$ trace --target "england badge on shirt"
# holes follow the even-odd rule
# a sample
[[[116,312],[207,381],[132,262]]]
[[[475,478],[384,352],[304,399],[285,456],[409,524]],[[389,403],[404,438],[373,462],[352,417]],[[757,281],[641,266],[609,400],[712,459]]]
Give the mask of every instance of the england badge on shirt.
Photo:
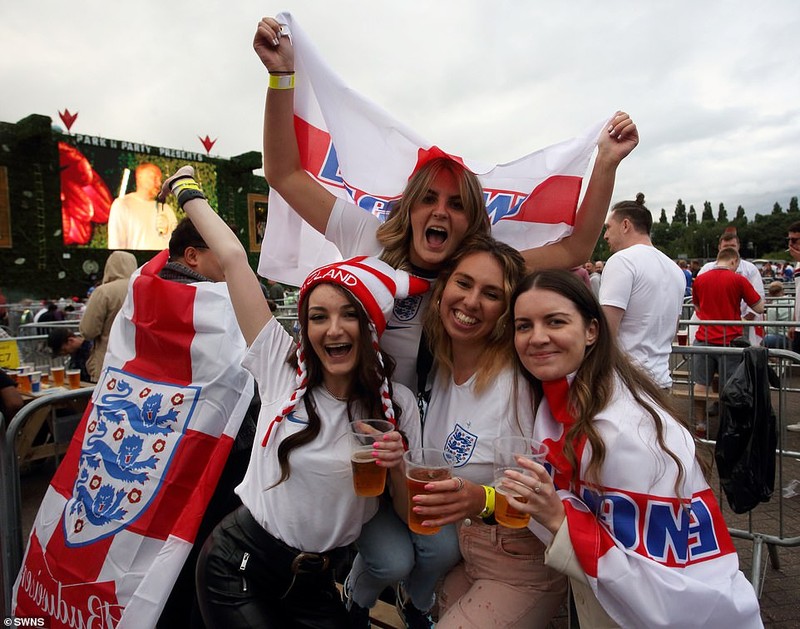
[[[474,451],[477,440],[477,435],[471,433],[464,428],[457,422],[454,428],[445,441],[444,451],[452,457],[454,467],[462,467],[469,461]]]

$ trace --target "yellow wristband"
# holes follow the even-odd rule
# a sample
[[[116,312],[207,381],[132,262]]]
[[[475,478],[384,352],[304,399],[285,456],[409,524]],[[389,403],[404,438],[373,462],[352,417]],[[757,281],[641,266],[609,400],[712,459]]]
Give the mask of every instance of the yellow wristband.
[[[285,75],[270,74],[269,79],[269,89],[283,90],[294,89],[295,85],[295,74]]]
[[[494,514],[495,508],[495,488],[493,487],[484,485],[483,488],[485,492],[485,505],[483,510],[477,516],[481,518],[487,518]]]

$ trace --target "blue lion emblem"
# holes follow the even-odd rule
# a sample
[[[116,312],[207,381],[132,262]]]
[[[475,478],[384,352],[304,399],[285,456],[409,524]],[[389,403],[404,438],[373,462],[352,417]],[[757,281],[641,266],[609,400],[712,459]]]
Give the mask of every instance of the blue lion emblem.
[[[117,386],[118,393],[105,394],[101,397],[98,405],[98,411],[101,418],[117,424],[121,423],[126,418],[135,431],[146,435],[159,434],[167,434],[173,432],[172,423],[177,420],[178,415],[174,408],[170,408],[166,413],[160,414],[163,394],[153,394],[148,396],[140,408],[136,403],[128,399],[132,391],[131,385],[124,381],[120,381]]]
[[[471,433],[462,427],[460,424],[456,423],[455,427],[446,440],[444,447],[444,451],[450,455],[452,459],[454,467],[460,467],[466,464],[472,456],[477,440],[477,435]]]
[[[395,299],[394,312],[395,317],[400,321],[410,321],[415,317],[420,307],[422,299],[422,295],[416,295],[396,300]]]
[[[76,486],[75,495],[77,499],[70,508],[70,513],[83,512],[88,520],[94,525],[103,525],[115,520],[121,520],[128,512],[119,506],[127,493],[125,489],[115,490],[113,486],[109,484],[101,485],[94,499],[86,487],[88,479],[88,472],[84,469],[81,473]]]
[[[102,461],[107,473],[114,478],[128,482],[138,482],[144,484],[148,477],[148,473],[140,470],[144,469],[155,469],[158,459],[155,455],[143,461],[139,461],[143,448],[143,439],[137,435],[127,435],[121,441],[119,451],[115,452],[113,448],[103,441],[107,431],[106,423],[100,421],[96,433],[89,437],[84,448],[81,453],[81,462],[96,470]]]

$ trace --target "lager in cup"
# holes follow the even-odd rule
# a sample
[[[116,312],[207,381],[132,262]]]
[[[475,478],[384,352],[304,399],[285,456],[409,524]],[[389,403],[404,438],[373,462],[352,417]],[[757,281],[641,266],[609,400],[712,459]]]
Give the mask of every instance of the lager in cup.
[[[80,369],[67,369],[66,373],[68,385],[70,389],[80,389]]]
[[[395,429],[392,423],[386,420],[370,419],[352,421],[350,428],[352,446],[351,453],[351,463],[354,488],[356,495],[364,497],[371,497],[380,496],[383,492],[386,484],[387,468],[380,466],[372,455],[375,441],[381,440],[385,434]]]
[[[530,515],[519,511],[510,506],[508,502],[507,496],[510,495],[520,502],[526,503],[528,500],[516,492],[505,487],[502,483],[504,477],[496,478],[495,487],[495,510],[494,515],[497,522],[502,525],[509,528],[523,528],[527,526],[530,519]]]
[[[51,373],[53,380],[53,386],[58,387],[63,387],[65,380],[65,369],[62,365],[61,367],[51,367]]]
[[[413,500],[414,496],[427,493],[424,488],[427,483],[446,480],[452,477],[452,464],[446,454],[441,450],[430,448],[419,448],[407,451],[404,455],[404,462],[406,470],[406,478],[408,494],[408,526],[410,530],[418,534],[431,535],[439,531],[441,527],[423,527],[421,523],[428,518],[412,511],[415,504]]]

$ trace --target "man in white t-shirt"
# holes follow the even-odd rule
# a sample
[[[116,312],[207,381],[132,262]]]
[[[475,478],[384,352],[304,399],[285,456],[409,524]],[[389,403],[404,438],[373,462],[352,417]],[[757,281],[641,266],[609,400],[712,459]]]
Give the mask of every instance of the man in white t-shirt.
[[[155,250],[159,251],[168,247],[170,237],[177,224],[176,216],[170,205],[156,202],[156,196],[160,191],[162,183],[162,173],[159,167],[154,164],[145,162],[135,168],[136,190],[114,200],[109,211],[108,234],[108,249]]]
[[[736,273],[745,277],[764,301],[765,293],[763,280],[759,270],[754,264],[740,257]],[[718,252],[727,247],[731,247],[740,252],[740,241],[735,231],[727,231],[719,237]],[[743,334],[749,341],[752,346],[762,345],[762,337],[758,335],[755,326],[745,328]],[[742,300],[741,305],[741,314],[743,320],[762,320],[763,316],[756,313]],[[700,275],[716,267],[716,261],[712,261],[705,264],[698,273]]]
[[[651,241],[652,215],[643,204],[643,195],[637,195],[637,201],[623,201],[614,206],[607,220],[604,237],[613,253],[605,265],[599,299],[612,331],[616,334],[621,348],[650,375],[659,387],[668,388],[672,383],[668,365],[672,342],[681,312],[686,282],[683,273],[673,261],[654,247]]]

